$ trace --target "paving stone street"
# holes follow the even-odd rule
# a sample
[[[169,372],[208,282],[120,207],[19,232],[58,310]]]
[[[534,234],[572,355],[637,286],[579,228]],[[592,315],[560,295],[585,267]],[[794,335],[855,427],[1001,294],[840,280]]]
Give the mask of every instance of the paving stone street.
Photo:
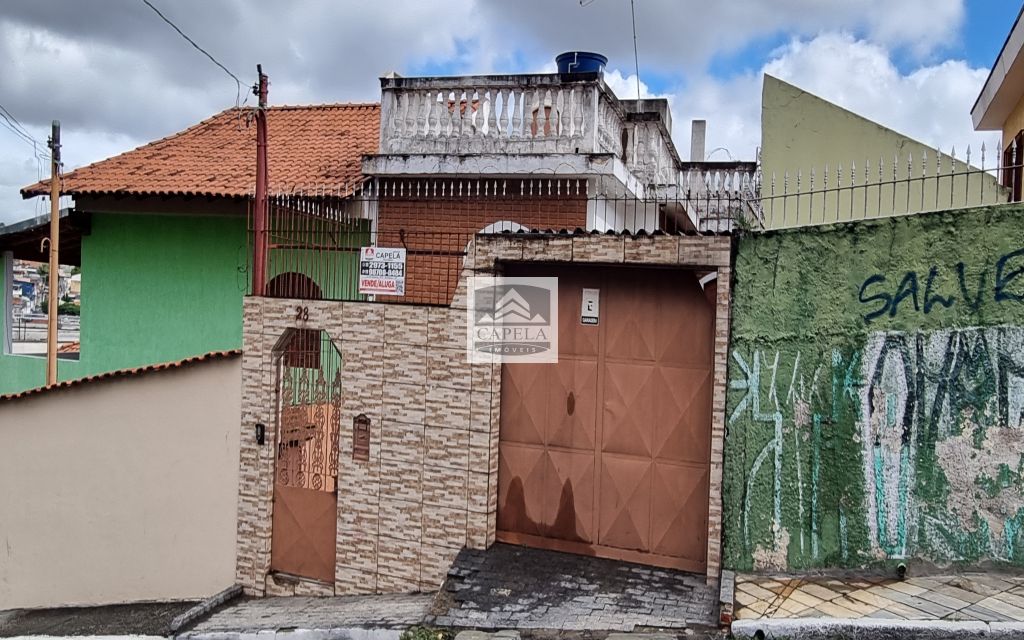
[[[454,564],[429,621],[439,626],[463,628],[633,631],[641,629],[674,629],[712,627],[716,621],[717,587],[707,585],[704,576],[589,557],[501,544],[497,544],[488,551],[462,550]]]

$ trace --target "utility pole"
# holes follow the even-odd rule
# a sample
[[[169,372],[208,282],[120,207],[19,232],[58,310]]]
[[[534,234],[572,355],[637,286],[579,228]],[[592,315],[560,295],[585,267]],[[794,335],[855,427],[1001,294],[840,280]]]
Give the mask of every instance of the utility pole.
[[[58,316],[59,277],[59,237],[60,215],[60,122],[55,119],[52,123],[52,131],[49,141],[51,158],[50,203],[51,214],[49,244],[48,307],[48,330],[46,384],[49,386],[57,383]]]
[[[256,115],[257,150],[254,225],[254,252],[253,295],[264,296],[266,292],[267,230],[268,205],[267,196],[268,171],[267,164],[267,128],[266,115],[268,88],[268,77],[262,71],[261,65],[257,65],[258,81],[253,91],[258,97],[258,107]]]

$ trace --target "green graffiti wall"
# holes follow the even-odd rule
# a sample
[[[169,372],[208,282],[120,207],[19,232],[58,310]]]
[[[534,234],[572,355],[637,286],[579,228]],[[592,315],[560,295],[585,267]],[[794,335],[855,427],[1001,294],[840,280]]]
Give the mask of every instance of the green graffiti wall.
[[[1005,205],[743,236],[737,246],[730,355],[724,490],[726,564],[732,568],[764,570],[863,566],[894,559],[920,559],[936,563],[995,561],[1024,564],[1024,250],[1024,206]]]

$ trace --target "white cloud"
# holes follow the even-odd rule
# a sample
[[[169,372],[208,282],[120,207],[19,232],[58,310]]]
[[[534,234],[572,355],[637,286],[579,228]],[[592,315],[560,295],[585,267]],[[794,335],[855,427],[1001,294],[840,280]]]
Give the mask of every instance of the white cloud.
[[[753,159],[759,140],[761,73],[768,73],[868,118],[946,152],[955,147],[961,159],[969,144],[972,148],[972,160],[977,161],[981,142],[987,143],[989,165],[993,163],[999,135],[973,132],[970,110],[989,70],[972,68],[963,61],[953,60],[921,66],[904,75],[893,63],[891,53],[885,47],[842,33],[825,33],[808,40],[796,39],[773,53],[757,74],[746,74],[724,81],[704,76],[699,77],[677,94],[675,103],[676,139],[680,149],[688,139],[689,119],[697,117],[708,118],[708,150],[720,146],[728,148],[734,157]]]
[[[653,98],[668,97],[667,95],[661,94],[655,94],[651,92],[647,84],[641,81],[638,86],[636,73],[625,76],[618,69],[607,69],[604,76],[605,82],[615,95],[621,99],[636,99],[639,87],[640,98]]]
[[[753,40],[785,33],[809,38],[823,31],[849,30],[890,47],[903,48],[918,56],[926,56],[955,40],[964,16],[964,0],[733,0],[696,3],[673,0],[647,0],[635,3],[639,56],[641,67],[669,73],[698,71],[713,55],[739,51]],[[581,7],[578,0],[475,0],[480,26],[492,34],[483,42],[496,50],[518,48],[543,61],[564,50],[593,49],[609,56],[611,66],[626,67],[634,60],[630,5],[626,0],[594,0]]]
[[[723,80],[704,75],[707,61],[717,55],[735,53],[756,39],[788,34],[798,38],[771,57],[772,72],[888,125],[945,146],[969,138],[968,112],[980,71],[955,62],[933,63],[935,56],[958,37],[964,14],[964,0],[736,0],[704,3],[697,8],[674,0],[645,0],[635,6],[641,70],[684,88],[670,90],[680,149],[686,149],[691,116],[709,120],[708,150],[726,146],[734,157],[752,158],[758,139],[760,75],[749,74]],[[611,61],[606,80],[624,99],[636,96],[636,79],[632,72],[633,44],[628,1],[597,0],[582,8],[577,0],[453,0],[443,5],[405,0],[378,0],[362,3],[308,0],[262,5],[256,11],[244,0],[177,0],[159,5],[177,23],[247,83],[253,80],[255,63],[262,62],[270,75],[272,104],[375,100],[379,94],[378,77],[393,69],[406,75],[424,67],[462,74],[553,70],[553,55],[568,49],[587,48],[606,53]],[[178,130],[235,102],[235,84],[137,1],[121,5],[50,0],[4,0],[0,7],[0,101],[44,140],[50,119],[59,118],[65,126],[67,167],[90,162]],[[22,202],[15,189],[37,179],[30,149],[0,128],[0,223],[31,215],[34,205]],[[890,50],[927,62],[913,74],[901,75],[891,64]],[[857,33],[865,41],[834,33]],[[653,95],[644,84],[640,95]]]

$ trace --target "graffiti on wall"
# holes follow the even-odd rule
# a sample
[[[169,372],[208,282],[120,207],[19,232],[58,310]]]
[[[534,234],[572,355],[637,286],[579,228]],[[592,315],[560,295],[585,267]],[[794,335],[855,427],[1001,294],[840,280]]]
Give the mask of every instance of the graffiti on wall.
[[[846,557],[850,551],[846,517],[842,504],[849,502],[849,496],[835,494],[830,429],[854,413],[858,397],[855,373],[858,369],[858,355],[839,348],[808,356],[799,351],[787,353],[754,349],[746,354],[733,350],[733,370],[740,374],[730,381],[730,389],[741,394],[728,415],[730,427],[748,421],[767,430],[768,440],[762,445],[758,443],[746,476],[740,516],[743,545],[758,569],[787,567],[787,554],[808,559],[808,564],[836,553]],[[766,498],[765,491],[770,495],[770,510],[763,516],[757,514]],[[822,541],[838,541],[837,549],[824,549]]]
[[[1021,451],[1024,440],[1021,421],[1024,398],[1024,329],[1017,327],[990,327],[910,333],[872,333],[865,348],[860,420],[869,527],[877,555],[896,557],[921,554],[945,561],[987,557],[1012,561],[1024,510]]]
[[[749,445],[736,541],[758,569],[837,564],[860,564],[875,559],[920,556],[939,561],[1024,558],[1024,544],[1019,539],[1024,518],[1024,424],[1024,327],[1003,326],[914,332],[877,332],[869,335],[865,347],[835,346],[810,355],[792,349],[733,349],[729,430],[743,429]]]
[[[948,309],[957,305],[966,306],[973,312],[977,312],[985,303],[1019,303],[1024,301],[1022,289],[1024,270],[1024,249],[1018,249],[1001,255],[992,265],[985,265],[975,274],[971,274],[963,261],[951,266],[932,265],[925,275],[913,270],[905,272],[893,289],[894,281],[879,273],[867,277],[860,287],[858,298],[864,308],[863,318],[866,324],[885,316],[894,318],[902,314],[918,313],[929,314],[934,310]]]

